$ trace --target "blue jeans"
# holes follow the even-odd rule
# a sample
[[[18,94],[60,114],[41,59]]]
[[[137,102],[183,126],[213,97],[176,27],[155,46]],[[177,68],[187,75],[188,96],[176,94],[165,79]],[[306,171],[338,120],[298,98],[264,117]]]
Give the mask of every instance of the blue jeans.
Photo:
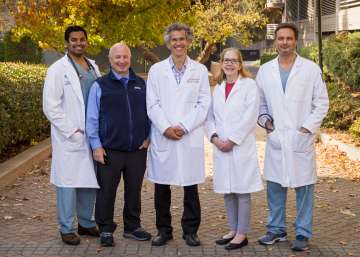
[[[60,231],[62,234],[71,233],[75,232],[76,229],[75,224],[75,212],[77,215],[78,223],[83,227],[88,228],[96,226],[93,216],[93,212],[96,194],[96,189],[92,188],[74,188],[56,187],[57,199],[57,206],[58,220],[60,227]]]
[[[287,189],[286,187],[283,187],[279,184],[271,181],[267,181],[267,198],[269,211],[267,227],[268,231],[277,234],[284,232],[286,232],[287,227],[286,222],[286,211]],[[294,224],[295,230],[295,234],[304,236],[308,238],[312,238],[312,224],[313,218],[314,196],[314,184],[310,184],[312,185],[308,185],[295,188],[296,196],[296,206],[297,212],[296,219]]]

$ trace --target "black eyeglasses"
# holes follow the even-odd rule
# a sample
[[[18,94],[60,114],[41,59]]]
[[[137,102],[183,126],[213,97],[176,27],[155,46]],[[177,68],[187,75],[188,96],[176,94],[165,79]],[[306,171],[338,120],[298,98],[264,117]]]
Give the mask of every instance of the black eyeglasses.
[[[224,64],[236,64],[241,62],[237,59],[231,59],[225,58],[223,61]]]

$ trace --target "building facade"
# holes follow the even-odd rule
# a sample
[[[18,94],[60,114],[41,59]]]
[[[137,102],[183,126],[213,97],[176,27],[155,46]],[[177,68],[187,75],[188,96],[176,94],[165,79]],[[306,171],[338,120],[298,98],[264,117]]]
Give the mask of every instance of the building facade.
[[[267,0],[266,9],[271,12],[278,11],[282,12],[281,20],[267,25],[267,39],[269,40],[273,39],[276,26],[278,22],[289,22],[297,24],[299,31],[299,45],[306,45],[317,40],[317,0]],[[337,33],[343,31],[360,31],[360,0],[321,0],[321,27],[323,35],[327,35]]]

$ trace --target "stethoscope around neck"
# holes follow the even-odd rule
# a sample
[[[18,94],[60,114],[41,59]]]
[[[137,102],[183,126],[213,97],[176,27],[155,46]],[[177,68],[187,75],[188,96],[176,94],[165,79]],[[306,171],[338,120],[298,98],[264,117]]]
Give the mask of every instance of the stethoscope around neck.
[[[70,56],[69,53],[66,54],[77,74],[79,78],[79,80],[83,79],[83,77],[80,73],[74,61],[71,56]],[[84,57],[84,59],[87,64],[89,68],[89,71],[93,70],[96,78],[98,78],[98,76],[93,65],[90,63],[86,57]]]

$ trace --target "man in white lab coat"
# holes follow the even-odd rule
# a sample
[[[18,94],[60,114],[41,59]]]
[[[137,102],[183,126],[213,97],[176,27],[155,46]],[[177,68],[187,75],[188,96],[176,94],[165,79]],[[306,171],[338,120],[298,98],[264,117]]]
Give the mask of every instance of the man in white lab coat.
[[[326,86],[322,79],[321,69],[313,62],[303,58],[296,53],[296,47],[298,35],[298,29],[293,24],[280,24],[275,31],[275,45],[278,52],[278,57],[261,66],[256,78],[260,93],[260,114],[269,114],[273,119],[272,123],[270,119],[265,123],[268,132],[265,158],[264,177],[267,182],[267,197],[269,210],[267,228],[267,233],[259,239],[259,244],[270,245],[280,241],[286,241],[286,203],[287,187],[294,188],[296,193],[296,200],[297,216],[294,224],[296,237],[291,246],[293,250],[302,251],[308,249],[308,241],[312,236],[312,224],[314,200],[314,185],[316,181],[315,152],[314,142],[315,134],[327,112],[329,103]]]
[[[65,40],[68,52],[65,56],[50,66],[47,72],[43,92],[43,110],[51,125],[52,160],[50,182],[56,186],[57,208],[61,237],[64,243],[72,245],[80,244],[80,238],[75,232],[74,222],[76,212],[78,223],[78,235],[100,236],[93,218],[93,211],[96,193],[96,188],[99,188],[95,174],[91,150],[85,134],[85,107],[90,87],[95,79],[101,75],[95,63],[84,56],[87,45],[87,34],[83,27],[71,26],[65,30]]]
[[[173,238],[172,232],[170,208],[171,196],[170,185],[184,186],[184,209],[181,222],[183,231],[183,238],[189,246],[199,246],[200,242],[197,233],[200,224],[201,216],[197,184],[201,183],[205,180],[204,167],[204,135],[203,126],[211,100],[208,76],[208,72],[205,66],[194,61],[187,56],[187,51],[193,36],[190,28],[186,24],[175,23],[167,27],[164,38],[167,46],[171,52],[170,57],[152,66],[148,74],[147,87],[147,111],[152,123],[150,138],[151,143],[149,153],[148,172],[147,176],[149,180],[155,183],[155,194],[156,224],[159,234],[152,240],[152,245],[157,246],[164,245],[169,240]]]

